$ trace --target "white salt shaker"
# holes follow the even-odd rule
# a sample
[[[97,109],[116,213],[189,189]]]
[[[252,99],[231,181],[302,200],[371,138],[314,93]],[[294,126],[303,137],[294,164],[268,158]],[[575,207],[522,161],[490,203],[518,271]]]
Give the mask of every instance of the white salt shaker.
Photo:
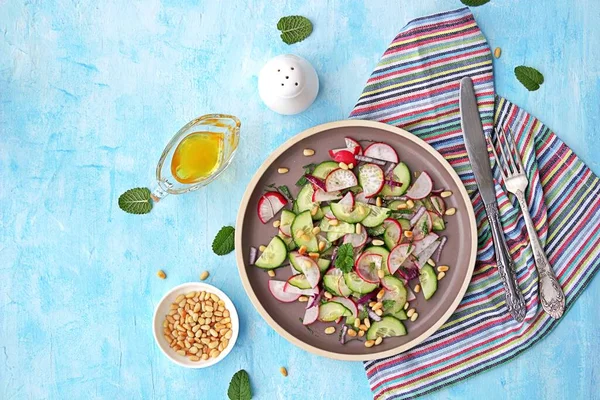
[[[319,87],[319,83],[317,74],[315,70],[309,62],[303,58],[292,54],[278,55],[266,63],[260,72],[258,82],[259,94],[264,103],[272,110],[280,114],[287,115],[297,114],[307,109],[314,101],[318,93]]]

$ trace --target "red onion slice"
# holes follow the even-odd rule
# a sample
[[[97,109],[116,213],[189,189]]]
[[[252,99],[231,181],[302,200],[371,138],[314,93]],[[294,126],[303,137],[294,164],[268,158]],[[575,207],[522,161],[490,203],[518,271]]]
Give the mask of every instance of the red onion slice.
[[[444,235],[441,239],[440,245],[438,247],[436,252],[434,256],[435,257],[434,261],[437,263],[441,262],[440,261],[441,253],[443,249],[443,248],[447,241],[447,237],[445,236]]]
[[[389,179],[387,179],[383,182],[388,185],[392,187],[401,187],[403,184],[401,182],[397,182]]]
[[[249,257],[250,265],[254,265],[257,259],[258,251],[255,247],[250,247],[250,252]]]
[[[341,332],[340,339],[339,340],[342,345],[345,344],[345,338],[348,328],[348,326],[347,325],[343,325],[342,330],[341,328]]]
[[[327,192],[325,181],[312,175],[309,174],[304,177],[315,187],[317,187],[322,190],[326,192]]]
[[[426,208],[424,207],[422,205],[411,219],[410,222],[412,228],[426,211]]]
[[[386,161],[366,156],[360,155],[356,155],[355,158],[359,161],[376,164],[382,166],[386,165]]]
[[[379,316],[369,308],[368,307],[367,311],[370,318],[375,321],[381,321],[381,317]]]

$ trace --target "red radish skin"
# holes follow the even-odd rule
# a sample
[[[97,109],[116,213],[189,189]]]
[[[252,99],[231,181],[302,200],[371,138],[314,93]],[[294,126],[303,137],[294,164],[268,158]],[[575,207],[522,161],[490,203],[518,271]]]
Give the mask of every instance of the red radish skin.
[[[339,303],[341,304],[349,310],[350,310],[355,318],[358,316],[358,308],[355,302],[351,299],[343,297],[335,296],[337,297],[333,297],[330,301]]]
[[[353,248],[359,248],[365,245],[368,239],[368,234],[367,236],[366,228],[363,227],[360,234],[348,234],[344,235],[344,239],[343,243],[345,244],[348,243],[352,244]]]
[[[376,196],[382,189],[385,183],[383,169],[382,171],[381,167],[375,164],[365,164],[359,168],[359,177],[361,177],[361,185],[363,188],[363,193],[366,198],[371,198]]]
[[[422,172],[407,192],[406,195],[407,197],[415,200],[422,199],[428,196],[431,192],[433,188],[433,182],[431,178],[427,172]]]
[[[285,281],[269,280],[268,287],[271,293],[277,300],[281,302],[288,303],[295,301],[300,297],[300,294],[296,294],[285,292],[284,289],[286,282]]]
[[[308,257],[302,256],[297,257],[299,266],[312,288],[315,288],[318,284],[320,280],[320,271],[315,261]]]
[[[313,323],[318,320],[317,319],[319,314],[319,305],[315,305],[305,310],[305,314],[303,318],[303,325],[309,325]]]
[[[333,201],[341,198],[341,194],[339,191],[329,192],[324,191],[320,189],[316,189],[313,193],[312,197],[312,201],[315,202],[320,202]]]
[[[310,296],[314,296],[318,294],[319,290],[318,288],[305,289],[301,289],[294,286],[289,283],[290,279],[291,279],[295,276],[294,275],[288,279],[285,284],[283,289],[286,293],[303,295]]]
[[[286,230],[288,231],[286,232],[281,228],[279,228],[279,234],[280,232],[283,236],[287,237],[291,237],[291,234],[288,233],[292,233],[289,230],[289,225]]]
[[[373,143],[367,147],[364,151],[364,155],[370,157],[394,163],[398,163],[399,159],[397,154],[395,150],[389,145],[385,143]]]
[[[345,138],[346,147],[356,155],[361,155],[363,154],[363,150],[361,145],[355,140],[349,137]]]
[[[444,200],[439,196],[432,196],[431,195],[430,200],[434,208],[436,213],[440,216],[444,215],[446,209],[446,205]]]
[[[305,178],[313,185],[313,189],[315,190],[320,189],[326,192],[326,188],[325,183],[323,180],[312,175],[305,175]]]
[[[339,168],[332,171],[328,174],[326,180],[325,179],[327,190],[328,192],[337,191],[349,188],[357,185],[358,182],[356,177],[352,171]]]
[[[257,210],[260,221],[264,224],[274,217],[289,201],[280,193],[271,191],[266,193],[259,199],[258,206]]]
[[[404,243],[406,244],[400,244],[393,248],[388,256],[388,263],[387,261],[388,268],[388,272],[392,275],[396,272],[412,252],[415,247],[410,244]]]
[[[332,160],[336,162],[343,162],[347,164],[351,164],[351,163],[356,165],[357,162],[354,153],[346,148],[338,149],[329,150],[329,154]]]
[[[377,269],[381,268],[382,260],[382,256],[377,254],[371,253],[363,253],[357,261],[355,269],[360,278],[367,282],[372,283],[379,283],[379,278],[377,274]],[[376,264],[378,268],[372,269],[371,267],[372,262]]]
[[[352,192],[348,192],[338,203],[339,204],[348,205],[346,206],[354,207],[355,203],[355,198]]]

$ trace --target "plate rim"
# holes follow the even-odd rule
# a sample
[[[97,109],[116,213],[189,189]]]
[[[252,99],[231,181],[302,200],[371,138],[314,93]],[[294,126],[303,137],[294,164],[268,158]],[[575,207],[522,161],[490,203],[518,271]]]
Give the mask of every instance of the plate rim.
[[[463,298],[471,281],[476,261],[477,247],[477,230],[475,216],[471,200],[465,187],[457,173],[443,156],[429,144],[415,135],[401,128],[380,122],[364,120],[353,119],[335,121],[318,125],[307,129],[287,140],[275,149],[260,166],[248,184],[241,201],[236,220],[235,241],[235,252],[238,271],[245,291],[254,307],[265,321],[280,335],[293,344],[302,349],[317,355],[344,361],[367,361],[394,356],[415,347],[436,332],[449,318],[454,312]],[[363,127],[384,130],[402,137],[413,142],[436,158],[441,165],[445,168],[455,182],[462,198],[467,205],[467,212],[469,217],[471,234],[471,251],[468,264],[467,273],[456,297],[447,310],[432,326],[420,335],[412,340],[395,348],[384,351],[365,354],[346,354],[325,350],[311,345],[297,338],[288,332],[273,319],[259,301],[251,286],[249,278],[245,268],[242,246],[242,223],[252,194],[258,182],[265,172],[277,158],[295,144],[309,137],[328,130],[346,127]]]

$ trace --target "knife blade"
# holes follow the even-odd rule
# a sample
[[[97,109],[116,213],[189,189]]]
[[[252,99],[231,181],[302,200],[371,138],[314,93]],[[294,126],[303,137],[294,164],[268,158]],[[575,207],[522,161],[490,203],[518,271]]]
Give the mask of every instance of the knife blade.
[[[484,203],[492,234],[498,270],[505,290],[506,302],[509,312],[515,320],[520,322],[524,319],[526,312],[526,306],[517,280],[513,261],[510,255],[504,236],[497,205],[493,178],[489,160],[489,155],[477,104],[476,96],[471,78],[467,77],[461,79],[459,104],[461,117],[461,125],[468,157],[471,163],[478,189],[480,193]]]

